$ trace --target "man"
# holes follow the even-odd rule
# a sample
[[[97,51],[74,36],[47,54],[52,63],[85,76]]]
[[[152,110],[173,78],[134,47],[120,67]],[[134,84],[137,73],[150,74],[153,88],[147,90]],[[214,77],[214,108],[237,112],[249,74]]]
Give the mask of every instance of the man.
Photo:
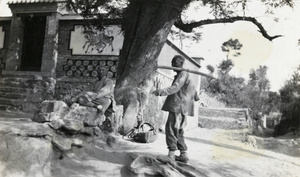
[[[168,156],[171,160],[175,160],[180,161],[185,163],[189,160],[187,153],[187,147],[184,140],[184,135],[183,137],[184,132],[183,128],[185,127],[186,123],[186,118],[188,115],[193,116],[193,105],[194,101],[198,101],[199,99],[195,88],[190,78],[189,74],[185,71],[175,71],[177,73],[171,86],[167,88],[155,90],[153,93],[157,96],[167,96],[166,100],[162,108],[162,110],[170,112],[166,124],[165,128],[166,138],[166,143],[168,147],[169,151]],[[177,55],[172,58],[172,67],[182,68],[185,60],[182,56]],[[180,156],[175,156],[175,150],[180,150]]]
[[[106,112],[111,105],[112,107],[114,101],[113,97],[114,87],[114,81],[109,78],[106,75],[107,70],[104,68],[99,68],[97,71],[99,80],[95,82],[91,90],[92,91],[84,91],[72,99],[81,105],[83,106],[94,107],[98,109],[101,113],[102,115],[106,114]],[[110,117],[107,114],[106,117]],[[111,113],[114,110],[112,109]]]

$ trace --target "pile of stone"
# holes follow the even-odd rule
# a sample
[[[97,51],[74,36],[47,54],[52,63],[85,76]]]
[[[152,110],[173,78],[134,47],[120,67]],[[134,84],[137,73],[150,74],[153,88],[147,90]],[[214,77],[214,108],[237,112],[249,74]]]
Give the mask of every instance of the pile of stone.
[[[42,123],[46,123],[57,133],[52,138],[52,144],[60,150],[65,151],[71,149],[72,146],[84,146],[85,135],[92,137],[97,136],[101,136],[105,133],[115,132],[119,126],[121,122],[122,115],[120,115],[121,109],[120,107],[117,107],[117,111],[113,114],[112,119],[108,119],[103,115],[96,108],[81,106],[76,103],[73,104],[69,107],[66,103],[62,101],[52,100],[45,100],[41,105],[40,109],[34,115],[32,121]]]

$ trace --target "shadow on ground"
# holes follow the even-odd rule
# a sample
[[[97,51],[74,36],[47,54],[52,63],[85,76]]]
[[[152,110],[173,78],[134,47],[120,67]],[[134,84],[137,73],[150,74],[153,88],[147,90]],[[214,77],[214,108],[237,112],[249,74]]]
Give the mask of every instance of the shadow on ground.
[[[220,147],[234,150],[239,151],[243,151],[254,155],[261,156],[269,158],[273,158],[275,157],[269,156],[264,154],[249,150],[241,148],[241,147],[231,145],[220,143],[215,142],[207,140],[195,138],[193,138],[188,137],[185,139],[199,143],[203,143],[206,144]]]

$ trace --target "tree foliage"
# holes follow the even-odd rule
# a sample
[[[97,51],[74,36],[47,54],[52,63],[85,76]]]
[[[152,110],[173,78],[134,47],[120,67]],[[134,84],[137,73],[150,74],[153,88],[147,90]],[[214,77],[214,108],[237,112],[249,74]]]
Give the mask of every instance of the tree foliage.
[[[236,106],[240,104],[240,94],[244,86],[244,83],[245,79],[241,77],[236,77],[229,74],[229,73],[234,65],[233,61],[232,60],[228,58],[228,55],[233,49],[236,54],[242,47],[242,44],[239,43],[238,39],[229,39],[229,40],[223,43],[221,47],[222,51],[226,53],[226,59],[222,60],[218,66],[217,67],[217,72],[218,76],[217,79],[202,79],[201,84],[205,86],[205,90],[209,93],[217,96],[221,101],[226,103],[228,107],[229,106],[233,106],[232,107]],[[211,73],[211,75],[214,71],[214,67],[208,64],[207,68]]]
[[[215,69],[212,65],[208,65],[206,66],[210,73],[211,74],[213,74],[215,70]]]
[[[217,0],[204,0],[200,1],[184,0],[150,0],[156,3],[167,4],[167,5],[176,7],[177,6],[185,5],[185,7],[182,11],[182,15],[178,17],[178,18],[174,24],[177,28],[184,32],[188,33],[193,32],[193,29],[196,28],[211,24],[224,23],[232,23],[238,21],[242,21],[249,22],[253,24],[258,27],[260,33],[267,39],[271,41],[277,38],[282,36],[280,35],[270,36],[267,32],[263,26],[255,17],[247,16],[245,15],[245,11],[249,2],[250,1],[244,0],[235,0],[231,1]],[[74,12],[81,15],[87,19],[92,19],[91,22],[94,25],[102,26],[103,19],[108,18],[124,18],[124,15],[129,8],[128,8],[132,2],[146,3],[146,0],[66,0],[66,9]],[[188,8],[191,2],[197,2],[199,7],[208,7],[211,9],[209,14],[213,14],[214,19],[207,19],[196,21],[185,21],[184,17],[185,12]],[[260,0],[266,7],[265,13],[272,13],[275,8],[286,6],[293,7],[294,5],[293,0]],[[175,30],[171,30],[176,37],[183,35],[183,36],[193,40],[199,41],[201,34],[197,32],[193,35],[187,35],[179,32]]]
[[[280,90],[281,105],[280,110],[282,114],[282,119],[280,123],[275,128],[274,136],[278,136],[283,135],[289,132],[298,130],[299,132],[300,126],[300,65],[295,72],[293,74],[290,79],[287,80],[285,84]]]
[[[220,64],[218,66],[218,71],[220,76],[227,74],[228,74],[234,65],[232,60],[230,59],[225,59],[227,60],[222,60]]]
[[[270,87],[270,83],[268,79],[267,78],[267,66],[259,66],[259,68],[255,70],[253,68],[250,72],[249,77],[249,83],[253,88],[253,90],[256,90],[260,92],[265,91],[269,91]]]
[[[173,26],[177,27],[180,31],[189,33],[194,31],[194,29],[208,25],[222,23],[233,23],[238,21],[249,22],[256,26],[264,38],[271,41],[281,36],[280,34],[274,35],[270,35],[261,23],[254,17],[246,15],[248,1],[244,0],[200,0],[198,1],[186,0],[94,0],[66,0],[66,8],[75,13],[82,15],[88,23],[87,26],[94,25],[101,29],[105,20],[111,18],[119,18],[123,20],[122,28],[124,32],[124,40],[122,50],[120,54],[117,72],[115,91],[115,99],[117,103],[124,106],[123,122],[127,123],[126,128],[132,128],[134,120],[137,116],[139,108],[144,105],[150,92],[151,84],[151,80],[154,76],[157,64],[157,58]],[[227,93],[229,99],[237,96],[236,91],[239,87],[233,88],[231,83],[241,83],[239,78],[232,78],[227,75],[231,68],[230,60],[223,63],[221,69],[226,71],[221,78],[222,82],[214,81],[217,89],[223,94]],[[210,8],[213,18],[197,20],[187,20],[185,15],[191,2],[199,3],[199,9],[204,8]],[[271,9],[284,5],[293,6],[292,0],[261,0],[264,5]],[[194,39],[199,39],[201,35],[196,33]]]
[[[260,67],[256,69],[252,69],[249,74],[249,80],[243,92],[244,98],[244,105],[246,105],[251,108],[255,119],[259,112],[261,112],[264,114],[269,114],[269,113],[272,109],[273,108],[268,106],[277,104],[269,103],[272,102],[272,101],[269,96],[275,97],[275,93],[271,94],[270,90],[270,83],[267,77],[267,72],[268,68],[265,66],[258,66]]]
[[[275,92],[271,92],[269,89],[269,81],[267,78],[267,66],[261,66],[255,70],[253,68],[249,74],[249,79],[246,84],[244,77],[238,77],[231,75],[228,71],[234,66],[233,64],[227,65],[224,64],[224,62],[229,60],[224,60],[219,64],[218,71],[218,79],[212,79],[202,78],[201,83],[203,85],[202,89],[211,95],[217,97],[221,101],[225,103],[229,107],[237,107],[244,108],[246,107],[251,109],[254,117],[256,120],[259,113],[268,114],[272,111],[278,111],[280,106],[280,96]],[[231,66],[229,67],[222,67],[224,66]]]
[[[230,75],[228,71],[229,71],[228,67],[219,67],[224,65],[222,61],[218,68],[218,77],[219,78],[215,79],[202,78],[201,83],[201,89],[202,89],[211,95],[216,96],[220,101],[225,102],[227,106],[232,107],[240,107],[241,105],[241,99],[240,101],[241,94],[245,85],[245,79],[241,77],[236,77],[232,75]],[[232,65],[231,64],[229,68],[233,68],[233,63]],[[225,61],[229,61],[227,60],[222,60]],[[226,72],[222,71],[225,70]]]
[[[79,14],[85,18],[87,23],[86,26],[92,25],[97,27],[100,29],[104,28],[103,27],[103,23],[105,19],[109,19],[124,18],[125,11],[128,7],[129,1],[119,0],[67,0],[66,3],[65,8],[69,11],[74,13]]]
[[[202,79],[201,83],[204,87],[200,87],[212,95],[216,95],[220,101],[224,102],[229,107],[244,107],[251,108],[253,115],[257,118],[258,113],[261,112],[267,114],[272,111],[279,109],[279,101],[280,103],[279,95],[275,92],[270,92],[270,83],[267,77],[267,72],[268,68],[265,66],[260,66],[256,69],[252,69],[249,74],[249,79],[247,83],[245,83],[245,79],[241,77],[237,77],[229,73],[234,66],[234,64],[232,60],[228,58],[228,54],[231,50],[240,55],[239,51],[242,47],[242,46],[237,39],[230,39],[222,44],[221,48],[223,52],[227,53],[227,59],[222,60],[217,66],[217,71],[218,76],[216,80],[212,79]],[[207,68],[213,74],[214,68],[210,65],[208,65]]]
[[[231,39],[223,43],[221,47],[223,52],[227,52],[227,59],[229,59],[229,54],[232,52],[234,52],[233,56],[236,57],[240,55],[241,55],[241,53],[237,51],[241,49],[243,45],[240,43],[238,39],[232,40],[234,39]]]
[[[203,0],[198,2],[200,6],[210,7],[210,14],[213,14],[214,18],[212,18],[196,21],[192,21],[185,23],[183,19],[179,18],[175,23],[175,26],[185,32],[192,32],[194,28],[203,26],[211,24],[226,23],[233,23],[239,21],[249,22],[253,24],[258,27],[259,31],[262,35],[262,36],[271,41],[283,35],[276,35],[272,36],[267,33],[263,26],[255,17],[247,16],[245,11],[247,7],[250,2],[246,0],[235,0],[231,1],[215,0]],[[284,6],[294,7],[293,1],[289,0],[260,0],[266,7],[265,13],[272,13],[274,9]]]

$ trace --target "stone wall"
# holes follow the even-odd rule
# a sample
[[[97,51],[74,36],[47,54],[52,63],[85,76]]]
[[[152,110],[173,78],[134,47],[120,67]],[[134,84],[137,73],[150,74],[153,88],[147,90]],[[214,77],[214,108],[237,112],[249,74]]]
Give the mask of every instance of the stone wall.
[[[242,128],[251,127],[252,125],[252,120],[247,113],[246,109],[226,108],[212,108],[202,107],[200,108],[199,109],[199,126],[203,128],[210,128],[231,129],[238,129]]]
[[[104,67],[108,69],[107,77],[115,79],[116,72],[119,56],[107,55],[72,55],[72,49],[70,49],[71,32],[74,30],[74,25],[83,25],[86,23],[82,20],[59,20],[58,41],[58,46],[59,44],[58,53],[58,57],[56,69],[56,76],[57,80],[55,92],[55,98],[61,100],[67,99],[67,98],[84,90],[88,90],[90,85],[97,79],[96,76],[97,76],[96,69],[99,67]],[[110,21],[106,24],[116,24],[116,21]]]
[[[41,102],[47,99],[52,99],[53,97],[55,85],[55,80],[51,77],[46,77],[30,75],[26,76],[26,75],[15,77],[17,76],[7,75],[0,79],[0,86],[1,84],[0,91],[1,95],[0,96],[0,106],[6,105],[5,109],[10,109],[12,108],[21,110],[27,112],[33,112],[37,110]]]
[[[82,20],[61,20],[59,21],[58,42],[59,47],[58,50],[58,58],[56,72],[58,80],[59,79],[61,79],[67,76],[66,71],[65,69],[64,71],[64,66],[69,65],[68,61],[70,60],[74,60],[74,64],[76,64],[76,61],[81,61],[85,60],[93,62],[97,61],[99,62],[92,65],[100,65],[100,61],[117,61],[120,57],[116,55],[73,55],[72,53],[72,49],[70,49],[71,32],[74,30],[75,25],[83,25],[86,23]],[[112,66],[112,65],[108,63],[104,64],[101,63],[101,66]],[[118,23],[113,21],[109,23]],[[115,62],[114,65],[116,64]]]

